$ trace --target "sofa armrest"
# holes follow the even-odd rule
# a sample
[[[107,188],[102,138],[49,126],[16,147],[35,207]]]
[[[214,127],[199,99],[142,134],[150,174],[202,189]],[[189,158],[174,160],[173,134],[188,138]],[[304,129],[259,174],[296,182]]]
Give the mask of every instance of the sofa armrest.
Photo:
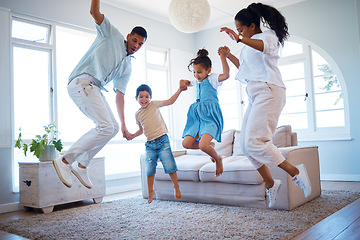
[[[143,198],[148,198],[148,193],[147,178],[145,170],[145,154],[141,154],[140,159],[141,175],[142,194]]]
[[[278,179],[282,181],[275,207],[281,209],[291,210],[298,206],[319,196],[320,196],[321,192],[320,176],[318,146],[304,147],[294,146],[292,147],[278,148],[287,161],[294,166],[296,166],[300,164],[304,164],[307,170],[311,184],[312,190],[310,195],[306,200],[303,192],[300,187],[294,184],[290,175],[280,168],[274,168],[270,169],[272,175],[274,179]]]
[[[291,146],[297,146],[298,145],[297,134],[296,132],[291,132],[291,136],[290,134],[291,138]]]
[[[172,152],[174,156],[174,158],[184,155],[188,154],[187,153],[187,151],[185,150],[174,150],[176,151],[172,151]]]

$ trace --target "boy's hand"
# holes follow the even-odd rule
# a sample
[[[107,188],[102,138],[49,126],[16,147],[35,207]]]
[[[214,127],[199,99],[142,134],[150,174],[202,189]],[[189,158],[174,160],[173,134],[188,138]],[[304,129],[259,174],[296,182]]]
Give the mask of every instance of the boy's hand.
[[[189,84],[191,84],[189,80],[182,80],[184,79],[180,80],[180,89],[183,91],[187,90],[187,87],[191,85]]]
[[[126,138],[129,142],[130,141],[135,138],[134,134],[129,133],[128,137]]]

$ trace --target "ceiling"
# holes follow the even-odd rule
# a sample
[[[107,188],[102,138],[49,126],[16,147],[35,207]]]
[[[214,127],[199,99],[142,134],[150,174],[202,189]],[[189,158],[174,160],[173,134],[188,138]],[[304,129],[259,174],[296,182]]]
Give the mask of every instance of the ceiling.
[[[171,24],[168,15],[168,10],[171,0],[102,0],[104,3],[147,17],[151,18],[164,23]],[[208,24],[203,28],[206,29],[218,26],[224,23],[231,22],[234,17],[239,10],[246,7],[254,1],[252,0],[208,0],[210,6],[211,12],[210,18]],[[279,8],[294,4],[306,0],[262,0],[261,2],[265,4],[271,5],[277,8]]]

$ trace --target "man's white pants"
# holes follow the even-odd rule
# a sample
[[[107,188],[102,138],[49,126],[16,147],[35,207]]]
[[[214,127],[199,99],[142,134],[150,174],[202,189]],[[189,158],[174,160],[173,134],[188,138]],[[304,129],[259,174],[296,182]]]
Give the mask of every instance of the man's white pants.
[[[89,165],[92,158],[119,132],[119,126],[108,104],[99,87],[95,86],[93,82],[86,77],[81,77],[72,80],[69,84],[67,88],[69,95],[82,112],[96,124],[96,127],[92,129],[75,142],[64,155],[64,157],[70,164],[76,161],[86,167]]]
[[[257,169],[261,167],[265,164],[269,167],[275,167],[285,160],[276,146],[273,144],[272,139],[273,134],[276,129],[279,117],[286,101],[286,94],[284,88],[264,82],[256,81],[249,81],[246,88],[249,99],[249,103],[244,118],[240,135],[241,141],[241,147],[245,155],[252,163],[255,167]]]

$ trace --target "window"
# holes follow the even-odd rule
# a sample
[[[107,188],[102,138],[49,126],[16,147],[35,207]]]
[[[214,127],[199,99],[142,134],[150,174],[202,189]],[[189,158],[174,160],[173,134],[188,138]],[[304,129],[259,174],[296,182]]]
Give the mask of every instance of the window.
[[[15,137],[17,138],[20,128],[22,129],[23,139],[26,143],[30,143],[30,139],[34,138],[36,134],[43,132],[43,126],[55,121],[55,115],[53,111],[54,97],[54,86],[55,84],[53,62],[54,50],[52,29],[51,25],[35,22],[25,19],[16,18],[14,17],[12,21],[12,57],[14,97],[14,115]],[[26,158],[21,150],[15,148],[14,153],[14,168],[13,172],[15,187],[15,191],[18,186],[18,171],[16,171],[19,162],[33,161],[38,159],[30,154]]]
[[[219,103],[221,108],[224,120],[224,127],[223,131],[226,131],[230,129],[235,129],[239,130],[241,127],[241,120],[244,113],[244,102],[242,101],[243,91],[242,93],[243,88],[242,84],[238,81],[234,79],[238,70],[232,63],[228,63],[230,64],[230,78],[224,81],[222,85],[219,89],[218,92]]]
[[[279,120],[279,125],[289,124],[299,133],[299,140],[310,140],[349,139],[349,128],[347,110],[347,103],[346,88],[340,72],[335,63],[328,55],[319,48],[302,40],[295,41],[297,42],[290,41],[286,42],[281,52],[281,58],[279,62],[279,67],[286,87],[287,101]]]

